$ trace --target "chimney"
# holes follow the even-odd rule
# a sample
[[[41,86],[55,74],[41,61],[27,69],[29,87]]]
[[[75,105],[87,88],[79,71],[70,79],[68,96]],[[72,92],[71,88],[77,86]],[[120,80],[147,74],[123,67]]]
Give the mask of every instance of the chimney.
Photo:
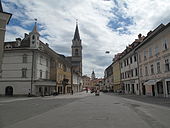
[[[21,41],[21,38],[16,38],[16,41]]]
[[[142,36],[141,32],[138,36],[138,38],[139,40]]]
[[[147,34],[148,37],[152,32],[153,31],[149,31]]]
[[[46,43],[46,46],[49,47],[49,45],[50,44]]]
[[[21,38],[16,38],[16,43],[17,47],[20,47],[21,45]]]
[[[26,32],[24,35],[25,38],[29,36],[28,35]]]

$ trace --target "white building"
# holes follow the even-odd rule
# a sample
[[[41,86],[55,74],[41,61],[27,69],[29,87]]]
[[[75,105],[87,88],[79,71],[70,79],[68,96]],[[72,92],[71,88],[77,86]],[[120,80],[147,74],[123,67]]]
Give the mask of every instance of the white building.
[[[121,84],[123,88],[123,92],[127,94],[135,94],[139,95],[140,93],[139,84],[138,73],[138,69],[137,56],[134,51],[134,48],[139,45],[142,41],[144,37],[140,36],[142,35],[140,33],[138,37],[140,39],[137,39],[122,52],[120,62],[121,78]]]
[[[12,14],[5,12],[3,10],[2,5],[0,0],[0,78],[2,74],[1,75],[2,71],[2,68],[1,70],[2,64],[3,52],[4,52],[3,48],[4,44],[5,34],[6,30],[6,26],[9,22],[12,15]]]
[[[19,38],[16,39],[16,41],[10,42],[6,42],[4,45],[4,53],[2,67],[2,76],[0,79],[0,95],[29,95],[27,94],[36,95],[50,95],[54,90],[56,86],[56,82],[51,77],[51,67],[54,67],[51,62],[52,62],[54,56],[56,56],[53,51],[49,48],[47,44],[45,44],[38,39],[40,35],[37,30],[37,26],[35,22],[35,25],[33,29],[29,34],[25,34],[25,36],[23,40]]]

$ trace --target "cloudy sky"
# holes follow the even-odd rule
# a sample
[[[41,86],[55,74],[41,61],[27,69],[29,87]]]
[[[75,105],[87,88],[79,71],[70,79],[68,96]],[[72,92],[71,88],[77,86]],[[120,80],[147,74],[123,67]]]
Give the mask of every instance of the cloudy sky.
[[[4,11],[9,12],[13,14],[12,18],[7,28],[6,37],[6,41],[16,40],[14,39],[18,37],[24,38],[24,33],[28,33],[32,30],[34,23],[34,19],[37,18],[38,20],[38,28],[41,35],[41,40],[45,43],[49,43],[50,47],[57,52],[65,55],[66,56],[71,56],[71,45],[75,29],[76,23],[76,18],[78,20],[80,35],[83,45],[83,74],[91,75],[92,70],[94,70],[97,77],[103,77],[103,73],[105,68],[110,65],[115,54],[123,51],[127,45],[131,44],[137,37],[139,33],[146,35],[148,31],[149,31],[157,27],[160,23],[167,24],[170,20],[170,0],[2,0],[2,3]],[[110,51],[110,53],[106,55],[105,51]]]

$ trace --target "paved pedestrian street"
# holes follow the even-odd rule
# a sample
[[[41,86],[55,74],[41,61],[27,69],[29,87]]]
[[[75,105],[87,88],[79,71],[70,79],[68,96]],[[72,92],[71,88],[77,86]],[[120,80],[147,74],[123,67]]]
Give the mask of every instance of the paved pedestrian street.
[[[52,97],[41,97],[23,100],[14,100],[7,102],[4,100],[0,100],[0,128],[169,128],[170,124],[170,107],[163,106],[147,103],[126,98],[119,96],[104,94],[102,92],[100,96],[94,96],[94,94],[82,92],[82,93],[71,95],[64,95]]]

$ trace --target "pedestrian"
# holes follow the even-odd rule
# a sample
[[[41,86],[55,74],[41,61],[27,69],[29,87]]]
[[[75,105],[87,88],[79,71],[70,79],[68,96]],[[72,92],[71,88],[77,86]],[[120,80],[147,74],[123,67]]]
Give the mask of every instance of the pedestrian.
[[[73,90],[71,90],[71,94],[73,95]]]

